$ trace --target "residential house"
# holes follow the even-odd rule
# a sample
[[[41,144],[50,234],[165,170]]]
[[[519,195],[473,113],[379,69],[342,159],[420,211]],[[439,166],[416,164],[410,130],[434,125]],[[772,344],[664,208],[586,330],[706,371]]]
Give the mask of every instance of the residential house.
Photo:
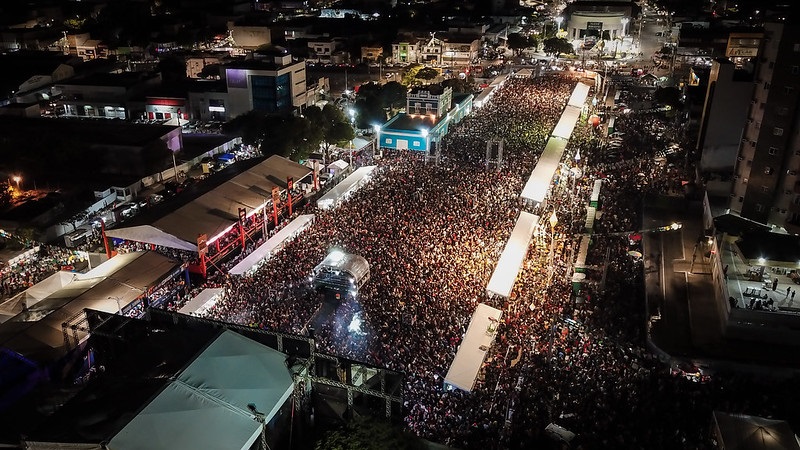
[[[375,44],[371,45],[361,46],[361,62],[382,62],[383,58],[383,50],[382,46]]]

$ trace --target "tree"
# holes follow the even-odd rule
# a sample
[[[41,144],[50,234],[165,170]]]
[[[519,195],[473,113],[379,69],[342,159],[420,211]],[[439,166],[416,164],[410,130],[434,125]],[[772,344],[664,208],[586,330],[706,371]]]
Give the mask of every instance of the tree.
[[[356,100],[354,107],[357,113],[357,126],[360,128],[371,128],[375,124],[383,124],[387,118],[386,112],[380,99],[376,97],[364,97]]]
[[[416,63],[407,67],[403,74],[401,83],[407,86],[410,86],[416,84],[416,76],[419,71],[424,67],[420,64]]]
[[[414,78],[428,81],[432,80],[439,76],[439,72],[435,69],[431,67],[424,67],[419,70]]]
[[[289,114],[283,115],[271,115],[265,117],[263,140],[260,147],[262,154],[266,155],[280,155],[298,161],[306,159],[310,153],[317,150],[321,141],[320,134],[316,128],[312,126],[310,120],[304,117],[299,117]]]
[[[392,110],[405,107],[408,90],[407,87],[395,81],[391,81],[382,86],[381,85],[380,96],[384,107]]]
[[[328,160],[332,149],[335,145],[344,143],[355,138],[355,133],[347,118],[339,108],[328,102],[321,110],[315,106],[307,108],[305,114],[312,128],[320,131],[322,150],[326,160]]]
[[[471,76],[465,79],[458,77],[445,80],[441,83],[443,87],[451,87],[454,93],[471,93],[475,91],[475,85],[474,78]]]
[[[315,443],[314,450],[380,450],[385,449],[408,450],[421,450],[426,448],[423,442],[415,436],[385,422],[373,418],[359,417],[339,429],[327,432]]]
[[[573,53],[573,46],[564,38],[559,38],[554,37],[543,40],[543,49],[546,54],[551,55],[558,57],[562,54],[568,54]]]
[[[531,41],[528,37],[523,35],[519,33],[512,33],[508,34],[507,41],[507,47],[513,51],[515,55],[519,55],[521,51],[532,46]]]

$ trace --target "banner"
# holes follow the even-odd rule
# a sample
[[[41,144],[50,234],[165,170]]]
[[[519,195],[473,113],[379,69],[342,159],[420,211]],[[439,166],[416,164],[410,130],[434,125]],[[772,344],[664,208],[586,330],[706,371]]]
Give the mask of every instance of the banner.
[[[198,254],[202,256],[207,254],[207,234],[200,234],[199,236],[198,234],[197,242]]]

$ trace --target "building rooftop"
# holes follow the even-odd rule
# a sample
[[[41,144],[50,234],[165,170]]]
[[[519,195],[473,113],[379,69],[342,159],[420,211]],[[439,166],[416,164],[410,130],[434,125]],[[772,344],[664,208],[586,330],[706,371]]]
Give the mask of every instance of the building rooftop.
[[[419,131],[425,129],[431,129],[436,125],[438,121],[428,115],[419,115],[400,113],[384,125],[383,129],[386,130],[409,131]]]
[[[139,124],[120,121],[69,119],[4,117],[0,121],[0,135],[7,136],[31,136],[39,134],[44,130],[51,134],[64,136],[86,144],[125,146],[141,146],[166,135],[180,127],[161,125]]]
[[[69,80],[57,83],[63,85],[92,86],[120,87],[129,88],[147,80],[160,76],[159,74],[146,72],[125,72],[117,74],[111,73],[95,73],[78,78],[74,78]]]

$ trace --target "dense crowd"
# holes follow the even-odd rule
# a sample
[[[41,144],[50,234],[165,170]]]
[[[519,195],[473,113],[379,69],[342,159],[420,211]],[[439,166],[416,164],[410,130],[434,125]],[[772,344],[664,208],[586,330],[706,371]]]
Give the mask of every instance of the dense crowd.
[[[702,385],[674,375],[644,348],[641,260],[628,255],[640,247],[632,235],[641,225],[638,209],[644,195],[680,194],[686,168],[680,160],[655,154],[678,136],[673,125],[652,114],[626,116],[617,121],[620,160],[609,161],[608,137],[580,122],[569,141],[562,168],[543,210],[537,211],[545,218],[555,209],[560,221],[551,234],[547,227],[536,235],[510,299],[487,298],[485,288],[520,210],[519,194],[576,81],[567,77],[551,76],[534,79],[508,79],[489,103],[456,127],[443,143],[440,163],[429,163],[410,153],[395,153],[382,160],[372,181],[336,209],[316,212],[318,218],[304,233],[250,276],[225,279],[226,296],[207,312],[213,318],[289,333],[306,333],[322,299],[307,280],[313,268],[333,248],[363,256],[370,264],[371,278],[355,298],[342,302],[331,315],[331,320],[314,332],[318,349],[405,373],[405,424],[417,435],[460,448],[541,448],[547,441],[542,430],[553,421],[576,433],[576,448],[710,448],[709,427],[712,407],[756,413],[769,412],[772,405],[762,399],[749,403],[721,391],[742,385],[742,380],[728,378]],[[503,310],[501,325],[472,393],[448,389],[442,383],[479,301]],[[603,202],[590,249],[587,281],[578,291],[570,284],[571,268],[584,223],[589,194],[596,179],[603,179]],[[484,163],[487,138],[504,140],[504,163],[488,169]],[[356,315],[364,323],[357,332],[347,328]],[[665,127],[661,136],[650,137],[649,126]]]

